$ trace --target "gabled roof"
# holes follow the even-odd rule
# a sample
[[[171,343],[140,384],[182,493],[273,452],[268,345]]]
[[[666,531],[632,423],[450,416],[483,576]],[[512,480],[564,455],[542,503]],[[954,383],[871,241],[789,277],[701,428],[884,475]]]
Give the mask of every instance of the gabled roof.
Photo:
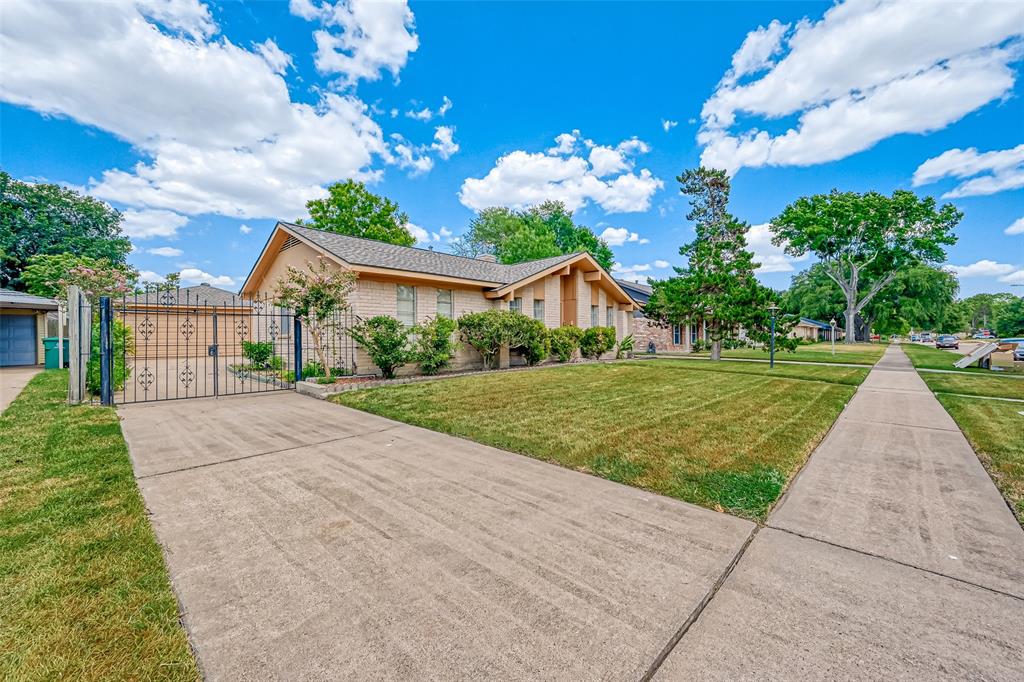
[[[512,265],[507,265],[476,258],[460,256],[420,248],[401,246],[379,241],[342,235],[283,222],[278,225],[351,265],[367,266],[465,279],[500,286],[519,281],[579,255],[575,254],[563,255]]]
[[[636,301],[642,304],[648,302],[654,290],[649,285],[641,284],[637,282],[633,282],[626,280],[616,279],[615,281]]]
[[[206,284],[201,284],[194,286],[163,290],[154,290],[126,296],[126,301],[141,305],[158,305],[245,306],[249,305],[248,300],[244,301],[236,293]]]
[[[46,310],[57,310],[58,304],[56,300],[48,298],[33,295],[23,292],[7,289],[0,289],[0,307],[9,308]]]

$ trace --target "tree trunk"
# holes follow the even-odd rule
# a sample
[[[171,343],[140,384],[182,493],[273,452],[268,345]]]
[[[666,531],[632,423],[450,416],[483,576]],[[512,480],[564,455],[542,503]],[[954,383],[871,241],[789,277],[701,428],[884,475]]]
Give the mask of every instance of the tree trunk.
[[[717,322],[712,324],[712,328],[710,358],[713,361],[717,361],[721,360],[722,342],[718,324]]]
[[[854,344],[856,340],[856,311],[855,302],[848,301],[848,305],[845,314],[846,321],[845,328],[845,333],[844,344]]]
[[[325,377],[330,378],[332,374],[331,370],[328,366],[327,360],[321,341],[321,333],[316,324],[309,324],[309,330],[312,341],[315,345],[315,349],[323,370]]]

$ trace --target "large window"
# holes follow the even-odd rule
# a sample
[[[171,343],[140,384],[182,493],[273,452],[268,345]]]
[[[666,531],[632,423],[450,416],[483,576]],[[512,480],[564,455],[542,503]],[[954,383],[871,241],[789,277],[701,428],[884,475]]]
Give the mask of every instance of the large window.
[[[673,334],[673,344],[678,345],[682,344],[682,329],[681,325],[676,324],[672,326]]]
[[[397,319],[405,326],[410,327],[416,325],[416,290],[414,286],[397,285]]]
[[[543,321],[545,316],[544,299],[535,299],[533,302],[533,315],[534,319]]]
[[[514,297],[509,303],[509,310],[513,312],[522,313],[522,297]]]
[[[437,289],[437,316],[442,317],[453,318],[453,291],[445,289]]]
[[[607,319],[606,326],[611,327],[616,327],[615,322],[614,309],[611,305],[607,307],[606,317]]]
[[[599,326],[599,306],[595,305],[591,305],[591,322],[590,326],[595,327]]]

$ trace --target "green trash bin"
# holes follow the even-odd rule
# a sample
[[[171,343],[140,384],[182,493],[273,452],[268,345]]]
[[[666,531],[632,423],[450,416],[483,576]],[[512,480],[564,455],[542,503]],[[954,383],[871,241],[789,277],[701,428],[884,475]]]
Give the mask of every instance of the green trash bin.
[[[58,337],[47,337],[43,339],[45,362],[45,369],[55,369],[59,367],[58,348]],[[69,366],[68,346],[69,340],[66,338],[63,339],[63,360],[65,368]]]

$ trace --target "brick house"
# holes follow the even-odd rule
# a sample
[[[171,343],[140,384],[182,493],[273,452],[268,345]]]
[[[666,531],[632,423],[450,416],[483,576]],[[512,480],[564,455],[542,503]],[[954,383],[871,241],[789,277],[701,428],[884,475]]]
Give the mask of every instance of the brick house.
[[[634,345],[637,353],[647,353],[652,342],[657,352],[691,352],[694,343],[700,338],[707,340],[706,331],[702,325],[694,325],[664,324],[646,317],[643,312],[643,307],[650,298],[652,291],[649,285],[623,280],[616,280],[619,285],[631,296],[636,304],[633,323]]]
[[[587,253],[582,252],[511,265],[497,263],[493,256],[467,257],[331,233],[279,221],[241,289],[241,295],[271,294],[290,266],[302,269],[321,258],[353,271],[358,277],[349,300],[354,315],[364,319],[378,315],[392,316],[410,327],[440,315],[456,318],[464,314],[492,309],[512,309],[544,322],[548,329],[570,324],[584,329],[594,326],[615,327],[617,340],[633,333],[635,300]],[[482,359],[476,351],[461,344],[451,367],[459,369],[482,366]],[[359,349],[355,360],[361,374],[373,366],[371,360]],[[514,356],[502,358],[502,363],[516,364],[522,360]]]

